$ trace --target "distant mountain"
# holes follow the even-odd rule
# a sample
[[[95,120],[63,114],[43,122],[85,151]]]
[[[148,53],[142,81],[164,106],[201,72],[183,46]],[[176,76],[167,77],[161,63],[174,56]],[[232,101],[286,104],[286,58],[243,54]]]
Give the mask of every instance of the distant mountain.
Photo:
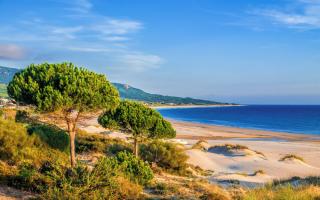
[[[132,87],[126,84],[117,83],[113,83],[114,86],[119,90],[121,98],[130,99],[152,103],[173,104],[193,104],[198,105],[219,104],[224,104],[222,103],[213,101],[197,99],[187,97],[187,98],[178,97],[172,96],[168,96],[156,94],[151,94],[144,91],[143,90]]]
[[[11,68],[0,66],[0,83],[8,84],[11,80],[14,74],[18,72],[19,71],[21,70],[15,68]]]
[[[119,91],[121,98],[143,101],[149,103],[175,104],[191,104],[200,105],[217,104],[221,104],[223,103],[213,101],[197,99],[189,98],[190,97],[185,98],[155,94],[148,93],[140,89],[135,88],[125,84],[117,83],[113,83],[113,84]],[[19,72],[20,70],[15,68],[11,68],[5,67],[0,66],[0,96],[6,96],[6,85],[4,84],[8,84],[13,77],[15,73]]]

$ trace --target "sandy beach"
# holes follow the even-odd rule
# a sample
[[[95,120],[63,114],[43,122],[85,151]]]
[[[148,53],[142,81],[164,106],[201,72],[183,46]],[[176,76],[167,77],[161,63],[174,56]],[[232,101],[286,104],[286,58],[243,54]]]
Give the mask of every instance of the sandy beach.
[[[249,187],[277,180],[286,179],[296,176],[302,177],[320,175],[320,137],[312,135],[294,134],[248,129],[219,126],[207,125],[185,122],[171,121],[177,132],[177,137],[173,141],[183,144],[186,148],[186,151],[189,156],[189,163],[207,170],[214,171],[213,175],[208,179],[213,182],[223,183],[231,180],[238,180],[243,185]],[[235,150],[235,152],[219,151],[217,152],[208,150],[210,147],[226,145],[224,144],[241,145],[249,149],[241,150]],[[200,140],[204,140],[203,145],[207,150],[195,149],[191,147]],[[289,154],[295,155],[303,158],[303,161],[292,158],[282,161],[280,161],[284,156]],[[254,174],[259,170],[264,173]]]
[[[193,165],[201,167],[203,169],[213,171],[212,175],[208,177],[209,181],[221,184],[227,184],[232,180],[237,180],[244,186],[251,187],[277,180],[286,179],[296,176],[303,177],[320,175],[320,137],[314,135],[285,133],[239,128],[220,126],[207,125],[196,123],[182,122],[170,120],[177,133],[176,138],[170,140],[183,145],[189,157],[188,162]],[[97,122],[97,118],[92,118],[84,121],[80,124],[79,128],[92,133],[103,133],[115,137],[126,139],[128,136],[122,133],[109,131],[101,127]],[[239,145],[247,147],[247,149],[236,150],[233,152],[208,150],[212,147],[226,144]],[[279,160],[289,154],[295,155],[301,157],[303,161],[297,159],[291,158],[281,161]],[[192,146],[202,139],[205,150],[197,149]],[[258,171],[264,172],[255,174]]]
[[[206,105],[197,105],[191,104],[193,105],[168,105],[154,106],[150,106],[151,108],[156,109],[160,109],[177,108],[195,108],[212,107],[221,107],[238,106],[242,106],[244,105],[228,104],[222,104]]]

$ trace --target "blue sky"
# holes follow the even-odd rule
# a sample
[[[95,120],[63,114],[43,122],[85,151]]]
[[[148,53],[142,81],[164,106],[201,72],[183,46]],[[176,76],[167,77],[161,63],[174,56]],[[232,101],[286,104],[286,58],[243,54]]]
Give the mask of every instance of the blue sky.
[[[231,102],[265,104],[320,104],[320,0],[199,0],[27,0],[0,0],[0,65],[23,68],[31,63],[70,61],[101,73],[105,73],[111,81],[126,83],[150,92],[171,95],[196,97]]]

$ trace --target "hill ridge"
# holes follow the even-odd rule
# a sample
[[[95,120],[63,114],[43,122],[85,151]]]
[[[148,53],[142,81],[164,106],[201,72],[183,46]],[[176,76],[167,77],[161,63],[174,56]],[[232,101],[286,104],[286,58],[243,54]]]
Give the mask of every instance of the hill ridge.
[[[137,88],[131,86],[127,84],[117,83],[112,83],[119,91],[121,98],[134,100],[141,101],[148,103],[171,104],[177,104],[179,105],[184,104],[203,105],[224,104],[219,102],[207,100],[198,99],[189,97],[180,97],[165,95],[156,94],[145,92],[144,90]],[[8,84],[14,75],[16,73],[20,71],[20,69],[1,66],[0,67],[0,96],[6,97],[6,86],[4,85]]]

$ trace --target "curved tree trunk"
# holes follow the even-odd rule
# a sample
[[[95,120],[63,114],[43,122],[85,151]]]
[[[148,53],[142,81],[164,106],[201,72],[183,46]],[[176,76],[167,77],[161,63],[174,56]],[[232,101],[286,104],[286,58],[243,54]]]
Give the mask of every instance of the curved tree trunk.
[[[76,124],[80,115],[80,111],[77,112],[75,116],[72,116],[73,112],[72,109],[70,112],[70,110],[66,112],[65,113],[65,119],[67,123],[68,133],[69,133],[70,145],[70,156],[71,166],[73,169],[76,165],[75,145],[76,128]]]
[[[76,165],[75,149],[75,133],[76,135],[75,131],[69,131],[70,145],[70,156],[71,166],[73,169]]]
[[[134,154],[138,159],[139,149],[138,140],[135,136],[134,141]]]

